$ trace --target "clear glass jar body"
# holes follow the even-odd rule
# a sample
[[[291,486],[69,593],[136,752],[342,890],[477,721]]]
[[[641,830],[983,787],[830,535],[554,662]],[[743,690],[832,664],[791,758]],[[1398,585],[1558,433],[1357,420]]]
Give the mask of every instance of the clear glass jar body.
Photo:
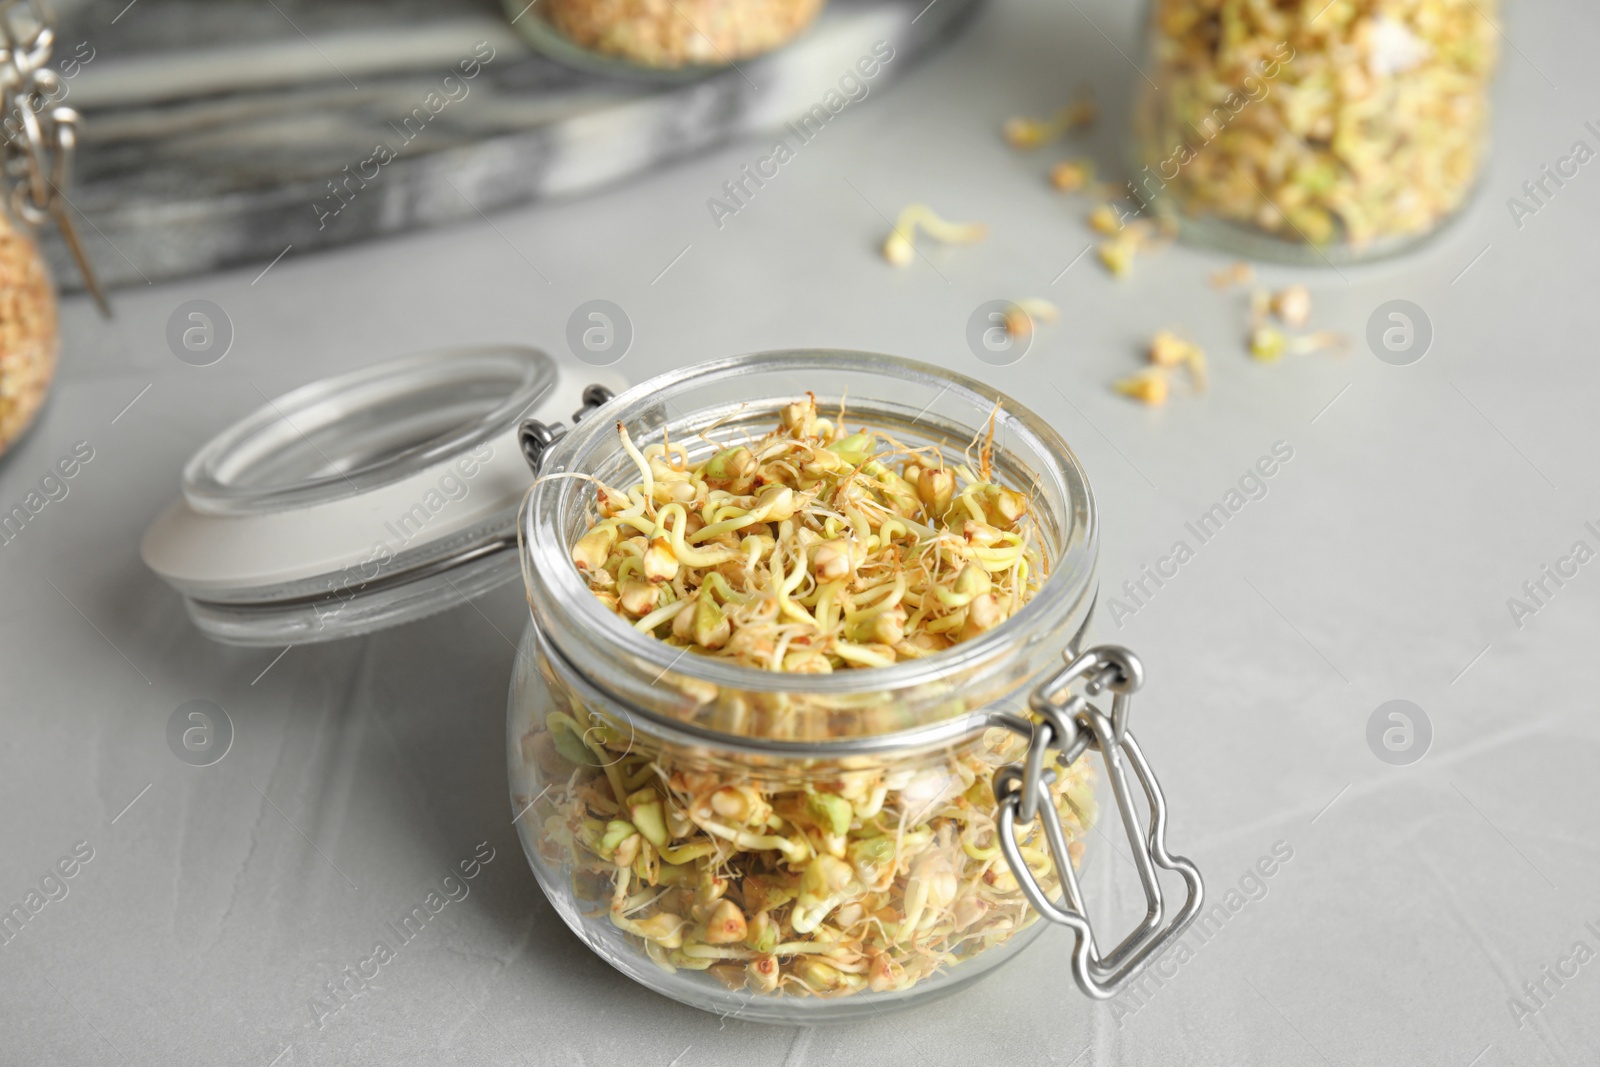
[[[33,238],[0,211],[0,349],[0,455],[27,431],[42,407],[52,383],[58,357],[59,335],[56,292],[50,273]]]
[[[1040,930],[994,839],[993,773],[1022,756],[1025,740],[989,723],[992,709],[1025,710],[1030,688],[1079,642],[1093,606],[1096,518],[1080,465],[1055,432],[1019,405],[974,382],[908,361],[856,353],[785,352],[738,357],[656,379],[623,395],[552,448],[541,471],[620,481],[629,461],[614,430],[621,420],[637,443],[727,436],[774,423],[779,407],[810,390],[825,411],[847,394],[850,422],[886,430],[909,444],[938,443],[958,454],[995,418],[996,480],[1033,487],[1033,506],[1053,570],[1040,593],[996,629],[926,659],[815,676],[767,672],[692,654],[639,633],[598,603],[569,559],[570,546],[585,529],[592,485],[575,477],[541,480],[530,493],[519,527],[532,617],[509,697],[508,738],[513,813],[531,866],[559,914],[597,953],[635,980],[693,1006],[765,1021],[802,1022],[866,1014],[952,992],[1007,960]],[[1081,758],[1051,787],[1077,860],[1095,816],[1094,773]],[[1040,841],[1023,840],[1031,866],[1050,891],[1057,881]]]
[[[541,0],[531,7],[523,0],[501,0],[514,25],[536,50],[566,65],[608,74],[658,81],[679,81],[701,77],[783,46],[806,29],[816,18],[827,0],[680,0],[666,5],[653,0]]]
[[[1351,263],[1404,252],[1437,232],[1471,200],[1487,152],[1491,85],[1499,51],[1496,0],[1451,0],[1374,5],[1347,0],[1287,5],[1242,3],[1237,0],[1151,0],[1146,59],[1134,111],[1132,193],[1142,205],[1153,203],[1176,219],[1187,237],[1253,258],[1306,263]]]

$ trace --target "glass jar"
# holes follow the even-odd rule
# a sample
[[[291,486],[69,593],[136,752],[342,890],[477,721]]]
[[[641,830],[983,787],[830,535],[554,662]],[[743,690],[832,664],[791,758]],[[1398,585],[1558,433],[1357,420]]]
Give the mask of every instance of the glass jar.
[[[758,353],[687,368],[628,389],[606,371],[578,371],[524,346],[486,346],[402,356],[304,386],[267,403],[199,448],[183,470],[181,495],[149,525],[140,550],[146,563],[182,596],[194,624],[224,643],[276,646],[342,639],[415,620],[523,576],[531,614],[509,690],[509,786],[518,833],[536,877],[563,919],[601,956],[639,982],[693,1006],[771,1021],[813,1021],[879,1011],[956,990],[1013,956],[1040,932],[1039,915],[1073,929],[1072,976],[1089,996],[1110,997],[1193,921],[1204,895],[1197,870],[1164,847],[1165,803],[1128,725],[1128,705],[1143,676],[1131,652],[1080,646],[1094,609],[1098,514],[1081,465],[1052,427],[1014,401],[970,379],[896,357],[826,350]],[[807,394],[905,442],[958,454],[983,437],[998,483],[1027,488],[1049,575],[1037,593],[1000,625],[920,660],[826,674],[774,673],[695,655],[640,633],[600,604],[571,560],[571,546],[586,528],[595,478],[620,484],[631,463],[615,429],[624,424],[640,449],[672,438],[696,458],[730,435],[770,428],[780,409]],[[1109,952],[1098,948],[1075,873],[1098,814],[1097,780],[1118,814],[1144,891],[1146,917]],[[1187,885],[1185,903],[1169,918],[1157,870],[1175,871]],[[1108,714],[1087,698],[1110,691]]]
[[[58,104],[67,95],[61,78],[50,64],[55,35],[51,13],[46,4],[0,4],[0,113],[5,114],[5,136],[0,139],[0,456],[28,430],[44,403],[55,372],[60,344],[57,290],[34,236],[49,221],[56,225],[101,313],[109,318],[111,312],[72,220],[69,199],[79,117],[75,110]]]
[[[510,692],[508,734],[512,802],[519,834],[541,886],[569,926],[596,952],[631,978],[689,1005],[757,1020],[795,1022],[855,1016],[948,993],[989,972],[1032,940],[1059,892],[1081,920],[1077,883],[1054,858],[1079,860],[1097,812],[1089,760],[1068,758],[1052,781],[1040,771],[1052,734],[1040,735],[1022,709],[1077,715],[1059,676],[1042,698],[1035,690],[1052,675],[1115,677],[1137,686],[1137,665],[1096,652],[1062,673],[1062,656],[1073,661],[1094,604],[1098,520],[1084,472],[1065,442],[1041,418],[983,384],[911,361],[859,353],[799,350],[735,357],[663,376],[624,393],[547,449],[518,523],[531,616]],[[639,632],[599,602],[571,561],[571,547],[587,528],[596,480],[628,485],[632,462],[619,441],[619,422],[641,450],[667,439],[688,444],[691,463],[747,433],[758,436],[775,424],[781,408],[810,391],[824,411],[848,398],[849,418],[913,446],[932,444],[959,456],[993,419],[996,482],[1029,487],[1051,572],[1043,588],[1002,626],[924,659],[825,674],[784,674],[692,654]],[[1019,783],[1045,816],[1019,829],[995,798]],[[1145,959],[1161,920],[1158,890],[1145,925],[1118,950]],[[1084,746],[1088,733],[1058,719],[1054,753]],[[1035,792],[1011,770],[1034,749]],[[1119,808],[1128,798],[1127,782],[1108,763]],[[1033,877],[1018,877],[1005,846],[1017,851]],[[1094,939],[1079,936],[1086,974]],[[1186,916],[1200,905],[1196,875]]]
[[[1307,0],[1289,5],[1222,0],[1152,0],[1148,24],[1147,60],[1134,111],[1132,191],[1141,205],[1152,203],[1176,217],[1187,236],[1241,255],[1296,263],[1352,262],[1401,253],[1432,235],[1464,207],[1476,186],[1489,143],[1489,93],[1498,55],[1497,0],[1408,0],[1379,6],[1344,0]]]
[[[0,212],[0,455],[25,433],[43,406],[55,372],[59,348],[56,293],[50,273],[32,236],[15,226],[4,212]]]
[[[515,26],[536,50],[564,64],[601,73],[666,81],[691,80],[772,51],[794,39],[814,21],[826,0],[638,0],[543,0],[531,5],[524,0],[503,0],[503,6]]]

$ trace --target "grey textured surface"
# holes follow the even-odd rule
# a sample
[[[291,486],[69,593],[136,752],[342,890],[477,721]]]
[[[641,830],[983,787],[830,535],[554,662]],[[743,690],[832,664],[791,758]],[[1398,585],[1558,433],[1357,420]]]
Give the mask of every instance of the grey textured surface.
[[[95,456],[0,555],[0,902],[17,902],[79,841],[95,856],[0,954],[0,1062],[17,1063],[824,1065],[880,1062],[1062,1064],[1593,1064],[1600,1055],[1600,961],[1586,962],[1520,1027],[1507,1004],[1600,928],[1595,647],[1600,645],[1600,564],[1588,563],[1519,629],[1506,601],[1600,525],[1594,301],[1600,177],[1589,164],[1518,230],[1504,202],[1600,119],[1596,9],[1576,3],[1514,6],[1501,85],[1497,149],[1482,196],[1459,227],[1420,255],[1368,269],[1264,272],[1312,284],[1318,324],[1357,336],[1385,300],[1414,300],[1436,328],[1431,352],[1412,367],[1389,367],[1365,351],[1256,366],[1239,352],[1243,300],[1206,287],[1221,257],[1179,246],[1115,283],[1088,256],[1061,274],[1089,241],[1082,202],[1062,202],[1041,180],[1050,154],[1012,155],[995,134],[1007,114],[1045,112],[1086,76],[1114,106],[1087,143],[1109,162],[1133,70],[1098,31],[1132,54],[1134,14],[1126,5],[1008,0],[991,6],[967,36],[860,113],[847,112],[718,231],[705,200],[767,146],[751,140],[594,197],[404,238],[123,293],[113,325],[70,302],[64,375],[40,426],[0,467],[0,504],[9,509],[79,440]],[[725,353],[813,343],[905,353],[985,377],[1054,418],[1087,462],[1103,512],[1106,592],[1154,561],[1277,440],[1295,457],[1119,631],[1104,614],[1100,634],[1138,649],[1151,670],[1137,728],[1173,805],[1172,846],[1199,861],[1218,900],[1281,840],[1294,856],[1141,1006],[1089,1004],[1066,979],[1067,939],[1053,933],[959,999],[864,1024],[805,1032],[692,1013],[621,979],[579,945],[540,898],[510,828],[503,767],[503,693],[525,609],[515,588],[392,634],[277,655],[208,645],[136,557],[138,534],[175,491],[178,465],[202,440],[276,391],[401,350],[511,338],[560,349],[570,310],[599,296],[625,307],[637,337],[618,369],[633,377]],[[496,858],[370,988],[317,1028],[306,1003],[483,840]],[[1212,353],[1213,392],[1151,412],[1108,393],[1152,330],[1187,328]],[[1050,294],[1064,313],[1015,367],[984,367],[963,340],[968,313],[984,300]],[[915,198],[994,227],[989,241],[892,271],[874,253],[892,211]],[[175,360],[163,338],[169,314],[196,297],[226,308],[237,334],[227,358],[202,369]],[[237,734],[227,757],[203,770],[175,760],[164,737],[172,710],[195,698],[225,706]],[[1380,762],[1365,741],[1369,715],[1390,699],[1413,700],[1432,720],[1432,751],[1410,767]],[[1106,857],[1088,891],[1126,894],[1131,871]]]

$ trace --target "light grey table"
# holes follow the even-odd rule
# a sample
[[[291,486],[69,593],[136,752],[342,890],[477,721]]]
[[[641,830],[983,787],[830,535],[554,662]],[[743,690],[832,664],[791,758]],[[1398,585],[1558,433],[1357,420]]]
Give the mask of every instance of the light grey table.
[[[1591,163],[1518,229],[1504,201],[1600,119],[1594,6],[1516,4],[1508,27],[1496,155],[1482,197],[1458,227],[1420,255],[1370,268],[1264,271],[1267,282],[1309,281],[1319,324],[1360,336],[1380,303],[1407,298],[1424,308],[1436,337],[1420,363],[1389,367],[1365,351],[1258,366],[1240,352],[1242,301],[1205,285],[1220,256],[1179,246],[1114,282],[1087,256],[1082,202],[1064,202],[1042,182],[1047,158],[1006,151],[996,129],[1010,113],[1043,113],[1087,77],[1111,106],[1089,143],[1109,163],[1131,80],[1135,13],[1125,4],[996,2],[966,37],[871,105],[843,115],[719,230],[705,200],[766,146],[747,142],[602,195],[418,236],[118,294],[118,319],[107,326],[78,298],[65,310],[66,365],[44,421],[0,469],[0,507],[16,503],[80,441],[94,456],[0,555],[0,904],[19,902],[75,847],[93,856],[0,952],[0,1062],[17,1063],[805,1065],[850,1063],[1593,1064],[1600,1055],[1599,725],[1600,563],[1585,564],[1532,615],[1514,621],[1507,602],[1581,541],[1600,548],[1594,341],[1600,174]],[[1090,1004],[1066,977],[1067,938],[1051,932],[1016,962],[952,1001],[858,1025],[798,1031],[697,1014],[624,981],[571,937],[539,894],[510,828],[503,755],[504,690],[526,608],[514,587],[427,622],[350,643],[278,652],[224,648],[203,640],[135,554],[140,531],[175,492],[178,466],[200,442],[274,393],[406,349],[506,339],[560,348],[568,313],[596,296],[626,308],[638,337],[619,369],[634,378],[724,353],[809,344],[900,352],[988,378],[1055,420],[1087,462],[1103,509],[1106,593],[1154,562],[1277,441],[1294,459],[1119,630],[1104,614],[1099,635],[1136,647],[1151,670],[1138,727],[1173,805],[1171,843],[1203,865],[1214,900],[1239,891],[1229,920],[1138,1000]],[[483,841],[495,858],[366,991],[317,1024],[310,1001]],[[1187,328],[1212,353],[1212,393],[1150,411],[1109,394],[1154,328]],[[991,240],[895,271],[875,255],[888,215],[913,198],[993,226]],[[1048,295],[1064,312],[1016,366],[988,369],[967,350],[965,321],[983,300]],[[164,734],[173,709],[196,698],[226,707],[237,732],[227,758],[201,770],[175,760]],[[231,354],[206,369],[184,365],[163,340],[169,314],[196,297],[219,303],[237,332]],[[1414,701],[1432,723],[1431,749],[1408,767],[1380,762],[1366,741],[1369,717],[1391,699]],[[1131,870],[1104,852],[1088,891],[1125,904]],[[1293,855],[1257,888],[1249,872],[1276,847]]]

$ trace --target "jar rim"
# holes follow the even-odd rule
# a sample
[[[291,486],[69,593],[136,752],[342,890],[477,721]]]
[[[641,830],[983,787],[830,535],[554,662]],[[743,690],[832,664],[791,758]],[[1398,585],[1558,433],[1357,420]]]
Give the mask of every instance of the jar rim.
[[[902,689],[923,685],[995,657],[1005,646],[1057,615],[1066,616],[1092,589],[1098,545],[1098,515],[1084,468],[1064,438],[1043,418],[1001,391],[962,374],[903,357],[861,351],[817,348],[764,351],[720,358],[662,374],[629,388],[559,439],[545,456],[541,472],[524,501],[518,525],[528,596],[537,618],[541,602],[558,605],[578,627],[616,643],[616,652],[664,675],[670,671],[724,688],[819,696]],[[1065,532],[1066,550],[1051,560],[1051,573],[1039,591],[1012,616],[991,630],[932,655],[889,665],[810,675],[769,671],[712,657],[687,655],[687,650],[642,633],[602,605],[570,559],[562,517],[588,485],[569,475],[578,460],[621,423],[633,422],[668,395],[701,383],[766,369],[781,360],[786,369],[817,372],[815,380],[824,380],[828,372],[874,375],[930,386],[994,411],[996,423],[1026,436],[1057,465],[1054,472],[1064,484],[1076,527]],[[549,637],[560,645],[560,633]]]

